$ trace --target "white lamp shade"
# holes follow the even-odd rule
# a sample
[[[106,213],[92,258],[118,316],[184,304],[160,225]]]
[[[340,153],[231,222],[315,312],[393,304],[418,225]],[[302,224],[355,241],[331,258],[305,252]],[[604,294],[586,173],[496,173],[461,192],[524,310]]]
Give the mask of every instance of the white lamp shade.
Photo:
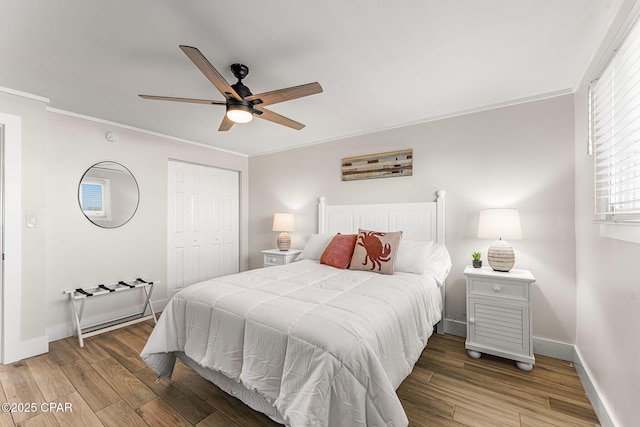
[[[295,231],[295,218],[294,214],[290,213],[274,213],[273,225],[272,230],[281,232],[284,231]]]
[[[522,234],[518,209],[504,208],[499,208],[495,209],[484,209],[480,211],[478,230],[478,238],[489,239],[522,239]]]

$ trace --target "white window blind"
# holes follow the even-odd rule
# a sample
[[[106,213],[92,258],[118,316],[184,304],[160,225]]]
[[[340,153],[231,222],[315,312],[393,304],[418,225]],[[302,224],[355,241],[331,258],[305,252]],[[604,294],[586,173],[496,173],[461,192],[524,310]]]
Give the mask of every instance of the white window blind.
[[[598,80],[593,83],[590,89],[591,129],[591,144],[595,161],[595,221],[606,223],[615,223],[640,224],[640,26],[636,23],[618,49]]]
[[[83,182],[81,185],[81,204],[84,211],[91,214],[104,215],[104,208],[103,185],[99,183],[87,183]]]
[[[110,179],[91,179],[83,178],[79,190],[79,198],[82,209],[86,216],[103,220],[109,220],[111,217],[111,206]]]

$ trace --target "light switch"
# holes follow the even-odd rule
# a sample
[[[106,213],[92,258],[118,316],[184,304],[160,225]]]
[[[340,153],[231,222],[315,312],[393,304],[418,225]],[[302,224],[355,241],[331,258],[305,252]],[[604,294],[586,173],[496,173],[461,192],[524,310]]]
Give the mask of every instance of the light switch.
[[[29,213],[25,215],[25,220],[26,228],[39,228],[39,224],[38,215],[34,213]]]

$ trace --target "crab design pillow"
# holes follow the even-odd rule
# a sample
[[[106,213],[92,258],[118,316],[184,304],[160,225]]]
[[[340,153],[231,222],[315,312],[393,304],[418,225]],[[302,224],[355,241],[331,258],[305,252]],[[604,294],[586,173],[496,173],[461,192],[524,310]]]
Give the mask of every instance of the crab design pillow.
[[[394,274],[394,269],[395,260],[398,250],[400,241],[402,237],[402,231],[392,232],[383,232],[364,230],[360,229],[358,234],[349,269],[356,270],[364,270],[377,272],[383,274]]]

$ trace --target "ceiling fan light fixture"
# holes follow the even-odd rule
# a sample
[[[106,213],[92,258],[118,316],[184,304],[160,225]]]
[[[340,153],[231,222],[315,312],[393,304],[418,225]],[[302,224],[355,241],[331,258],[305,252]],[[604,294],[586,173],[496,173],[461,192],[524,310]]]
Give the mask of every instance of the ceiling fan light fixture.
[[[232,121],[236,123],[247,123],[251,121],[253,117],[251,110],[247,106],[241,105],[232,105],[228,106],[226,113],[227,118]]]
[[[225,101],[179,97],[148,95],[138,95],[145,99],[213,105],[226,105],[226,113],[217,131],[229,131],[235,123],[248,123],[252,121],[254,115],[258,118],[297,130],[303,129],[305,125],[269,110],[263,107],[270,105],[311,95],[323,92],[322,88],[318,82],[311,83],[275,90],[254,95],[248,87],[241,82],[249,74],[249,68],[245,65],[238,63],[232,64],[230,68],[233,74],[238,80],[235,84],[230,85],[226,80],[197,48],[191,46],[181,45],[179,47],[202,73],[224,97]],[[259,108],[254,108],[254,105],[259,105]]]

